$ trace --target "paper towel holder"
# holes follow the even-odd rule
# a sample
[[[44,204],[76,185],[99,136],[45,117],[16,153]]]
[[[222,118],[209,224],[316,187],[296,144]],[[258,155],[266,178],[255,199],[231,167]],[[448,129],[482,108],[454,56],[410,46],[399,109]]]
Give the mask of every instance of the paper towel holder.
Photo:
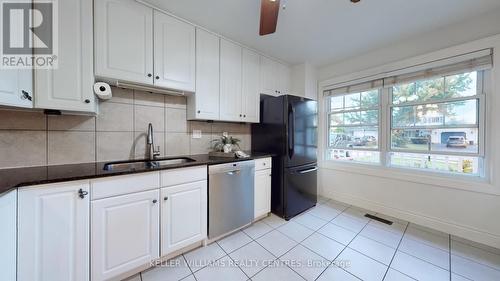
[[[96,82],[94,85],[94,92],[98,98],[104,100],[108,100],[112,98],[112,91],[110,85],[104,82]]]

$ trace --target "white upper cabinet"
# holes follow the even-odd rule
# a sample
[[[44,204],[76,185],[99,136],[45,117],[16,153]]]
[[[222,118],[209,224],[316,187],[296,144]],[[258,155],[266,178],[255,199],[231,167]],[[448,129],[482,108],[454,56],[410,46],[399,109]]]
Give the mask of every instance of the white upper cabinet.
[[[261,56],[261,93],[263,94],[275,96],[289,94],[291,86],[291,71],[289,67],[285,65],[273,60],[263,56]]]
[[[219,71],[220,53],[220,42],[219,37],[201,29],[196,29],[196,93],[188,96],[188,119],[193,120],[199,119],[202,120],[219,120],[219,81],[220,75]]]
[[[33,108],[33,75],[31,70],[13,70],[0,70],[0,105],[18,107],[29,108]]]
[[[133,0],[94,0],[95,30],[95,75],[101,78],[153,85],[153,75],[153,9],[152,9]]]
[[[283,64],[279,63],[277,63],[277,69],[278,77],[277,82],[278,82],[277,86],[277,90],[280,96],[281,95],[286,95],[290,93],[291,83],[291,71],[289,67]]]
[[[242,116],[241,105],[242,81],[242,48],[238,45],[221,38],[220,63],[220,120],[225,121],[241,121]]]
[[[276,67],[276,63],[272,60],[266,57],[262,56],[260,58],[260,71],[261,79],[260,77],[261,93],[263,94],[276,96],[278,95],[277,90]]]
[[[94,82],[93,65],[93,23],[92,19],[93,12],[92,8],[93,0],[66,0],[58,2],[58,42],[59,46],[58,51],[58,67],[55,69],[39,69],[34,71],[35,77],[35,108],[50,109],[69,111],[88,112],[95,112],[96,108],[93,87]]]
[[[173,89],[190,92],[195,92],[196,53],[195,48],[195,27],[187,23],[155,10],[154,15],[154,69],[155,77],[154,84],[160,87]]]
[[[88,182],[81,183],[77,182],[34,187],[34,188],[21,188],[18,193],[18,262],[17,281],[89,281],[89,249],[90,245],[89,234],[89,195],[89,186]]]
[[[260,105],[260,56],[256,53],[247,49],[243,49],[242,58],[242,112],[243,116],[242,121],[252,123],[259,123]]]
[[[165,256],[192,244],[201,241],[207,237],[207,181],[201,181],[164,188],[161,191],[162,206],[161,211],[161,256]]]
[[[91,267],[91,281],[118,280],[126,274],[142,266],[159,257],[159,190],[152,190],[92,201],[91,254],[92,258]]]

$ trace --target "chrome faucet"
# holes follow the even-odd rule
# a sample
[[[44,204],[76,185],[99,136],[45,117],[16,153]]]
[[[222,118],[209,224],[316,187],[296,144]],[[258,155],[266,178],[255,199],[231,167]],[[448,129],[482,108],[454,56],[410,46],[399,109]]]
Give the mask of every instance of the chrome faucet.
[[[151,123],[149,123],[148,127],[147,144],[147,148],[148,152],[149,160],[155,160],[159,155],[160,157],[160,147],[158,146],[157,150],[155,150],[154,145],[153,127]]]

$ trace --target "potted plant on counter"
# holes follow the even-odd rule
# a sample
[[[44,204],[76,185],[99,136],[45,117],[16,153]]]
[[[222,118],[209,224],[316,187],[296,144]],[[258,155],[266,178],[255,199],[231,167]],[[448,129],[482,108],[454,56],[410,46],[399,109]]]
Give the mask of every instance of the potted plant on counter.
[[[212,140],[212,144],[213,152],[210,153],[210,156],[223,157],[235,157],[234,151],[239,150],[240,150],[240,148],[239,144],[241,141],[240,139],[229,136],[223,135],[223,136],[217,139]]]

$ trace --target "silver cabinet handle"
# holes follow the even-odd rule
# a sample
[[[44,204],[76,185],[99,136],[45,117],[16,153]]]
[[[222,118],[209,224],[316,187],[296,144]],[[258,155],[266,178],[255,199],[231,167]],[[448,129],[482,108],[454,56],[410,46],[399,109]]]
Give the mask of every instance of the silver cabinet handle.
[[[228,175],[239,175],[241,172],[241,170],[235,170],[227,172]]]

